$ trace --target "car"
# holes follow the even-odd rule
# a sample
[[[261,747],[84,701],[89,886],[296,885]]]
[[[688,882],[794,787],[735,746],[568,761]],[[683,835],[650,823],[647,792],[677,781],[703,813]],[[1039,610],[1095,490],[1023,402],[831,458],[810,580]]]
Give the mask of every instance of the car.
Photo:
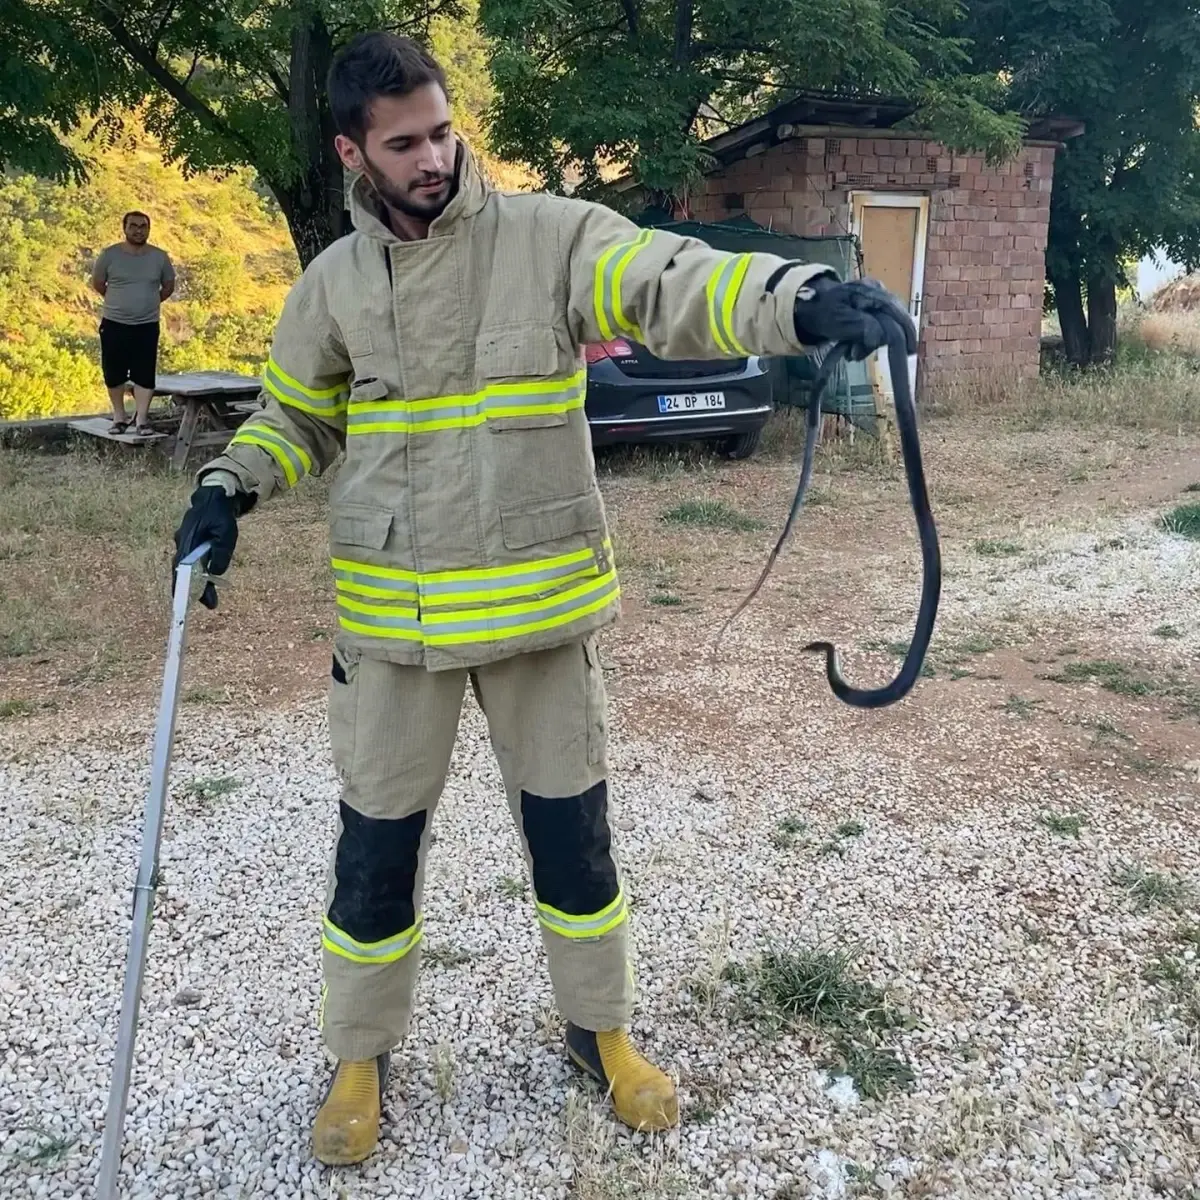
[[[774,369],[770,360],[756,356],[714,360],[663,360],[636,341],[621,337],[585,346],[587,381],[585,409],[594,447],[625,443],[705,441],[714,443],[721,454],[730,459],[745,459],[755,452],[773,408]]]

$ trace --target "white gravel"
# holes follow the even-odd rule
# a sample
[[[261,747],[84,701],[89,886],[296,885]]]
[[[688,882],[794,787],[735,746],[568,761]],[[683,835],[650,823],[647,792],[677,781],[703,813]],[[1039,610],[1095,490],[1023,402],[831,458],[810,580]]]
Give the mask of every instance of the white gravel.
[[[945,594],[947,605],[987,621],[1016,611],[1029,620],[1071,613],[1075,619],[1101,627],[1114,645],[1144,645],[1151,630],[1166,623],[1179,630],[1171,648],[1193,652],[1200,649],[1200,543],[1163,530],[1154,515],[1140,514],[1132,517],[1082,518],[1064,524],[1028,525],[1010,537],[1016,554],[983,555],[967,547],[950,556]]]
[[[330,1172],[309,1159],[308,1129],[327,1066],[316,1032],[320,906],[336,799],[320,703],[272,716],[190,705],[182,711],[126,1134],[123,1182],[129,1198],[384,1197],[748,1196],[1182,1197],[1200,1184],[1200,1085],[1185,1022],[1141,976],[1176,917],[1137,911],[1108,878],[1117,861],[1167,862],[1200,885],[1193,792],[1139,782],[1140,795],[1121,795],[1025,754],[1020,731],[1003,747],[967,715],[955,718],[952,755],[925,762],[927,747],[948,737],[933,718],[905,743],[879,718],[868,750],[861,722],[819,695],[787,690],[788,666],[762,663],[757,674],[710,663],[615,688],[613,744],[618,834],[633,893],[639,976],[638,1041],[681,1079],[686,1124],[667,1138],[630,1138],[567,1069],[529,901],[505,896],[499,880],[524,874],[480,716],[469,700],[433,846],[427,888],[427,957],[411,1039],[395,1058],[381,1151],[363,1168]],[[35,744],[9,727],[0,793],[0,1196],[54,1198],[91,1195],[110,1074],[150,743],[127,735],[151,719],[124,713],[119,728]],[[822,1043],[801,1029],[774,1038],[739,1020],[732,987],[706,992],[729,955],[740,961],[788,939],[862,945],[861,971],[894,991],[919,1019],[900,1041],[918,1081],[876,1102],[819,1069]],[[636,712],[666,711],[677,695],[744,705],[739,742],[725,753],[637,738]],[[1082,838],[1057,838],[1036,823],[1046,808],[1087,813]],[[867,827],[840,855],[817,852],[838,823],[853,817]],[[809,825],[790,848],[770,839],[783,813]],[[232,777],[237,789],[202,799],[190,783]]]

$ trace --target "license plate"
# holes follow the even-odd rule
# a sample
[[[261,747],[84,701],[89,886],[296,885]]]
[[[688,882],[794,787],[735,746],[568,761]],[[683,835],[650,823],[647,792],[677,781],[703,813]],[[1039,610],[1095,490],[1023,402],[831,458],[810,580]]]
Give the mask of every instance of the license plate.
[[[704,392],[658,396],[658,406],[660,413],[690,412],[712,410],[720,410],[725,408],[725,397],[723,392]]]

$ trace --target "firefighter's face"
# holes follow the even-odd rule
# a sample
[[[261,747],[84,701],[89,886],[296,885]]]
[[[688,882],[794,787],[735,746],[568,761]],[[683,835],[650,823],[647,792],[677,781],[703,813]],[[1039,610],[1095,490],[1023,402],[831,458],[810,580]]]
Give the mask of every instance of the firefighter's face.
[[[389,207],[425,221],[431,221],[443,211],[453,194],[456,146],[447,97],[436,83],[423,85],[406,96],[380,96],[372,103],[370,124],[362,147],[339,135],[338,150],[347,168],[363,171]]]

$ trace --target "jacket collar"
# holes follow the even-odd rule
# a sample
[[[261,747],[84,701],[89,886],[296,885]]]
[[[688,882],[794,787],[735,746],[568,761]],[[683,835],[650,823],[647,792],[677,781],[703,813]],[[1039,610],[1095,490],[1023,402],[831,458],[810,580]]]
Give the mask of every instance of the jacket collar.
[[[457,135],[456,175],[457,183],[455,193],[446,208],[430,225],[429,237],[447,236],[452,233],[457,225],[483,208],[491,188],[481,171],[475,155],[461,135]],[[407,244],[395,235],[386,222],[381,201],[364,174],[360,173],[353,181],[350,191],[350,210],[353,227],[365,235],[387,243]]]

